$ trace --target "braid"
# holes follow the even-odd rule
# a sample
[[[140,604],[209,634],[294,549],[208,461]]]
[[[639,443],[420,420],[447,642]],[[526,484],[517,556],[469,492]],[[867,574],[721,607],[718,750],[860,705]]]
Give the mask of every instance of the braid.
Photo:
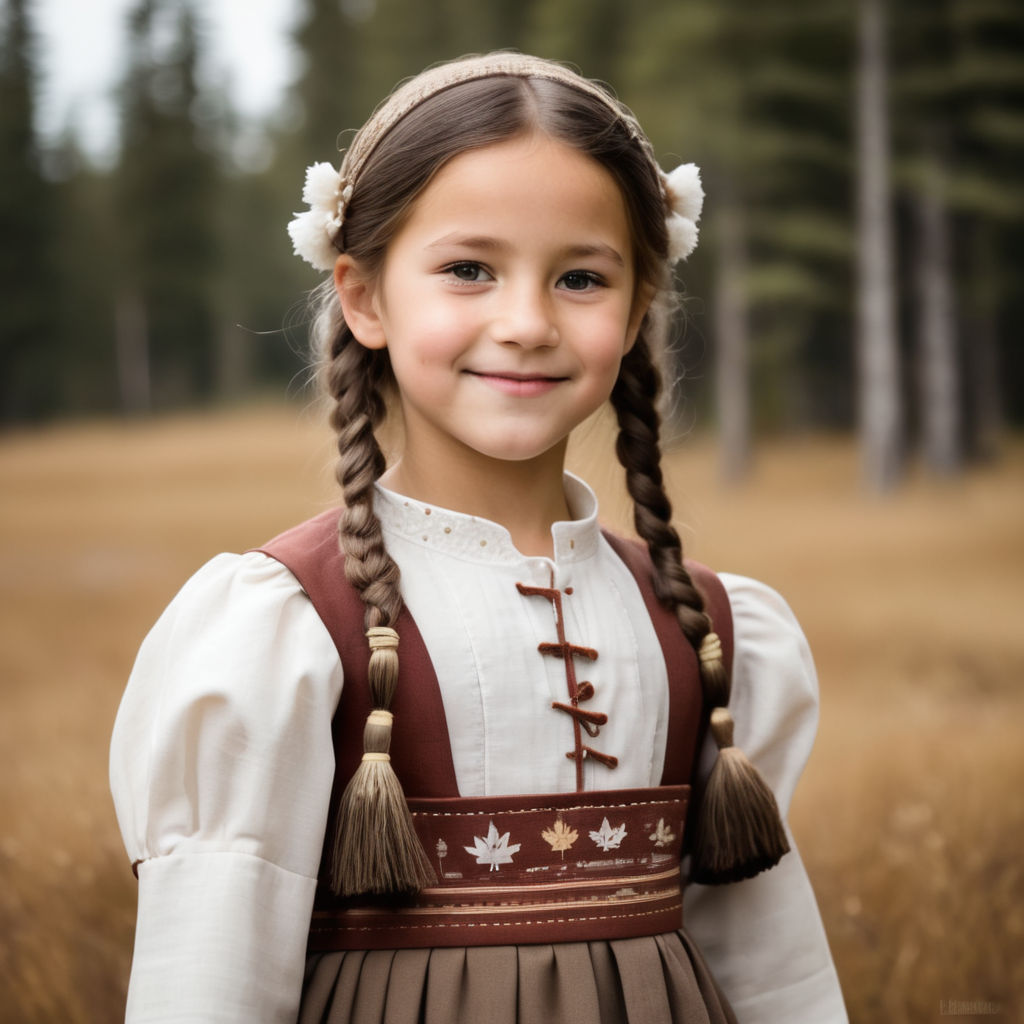
[[[634,502],[634,522],[638,535],[646,542],[654,568],[654,589],[661,602],[674,609],[684,635],[697,653],[705,706],[711,709],[710,730],[720,750],[703,796],[694,839],[691,877],[702,884],[715,884],[748,878],[774,865],[789,848],[774,796],[754,766],[732,742],[733,723],[727,707],[732,682],[721,655],[721,645],[705,608],[704,599],[685,567],[679,535],[671,524],[672,506],[664,488],[659,441],[660,418],[656,406],[662,378],[655,364],[643,329],[632,348],[623,359],[611,399],[620,426],[615,451],[626,472],[627,489]]]
[[[616,444],[617,455],[626,472],[627,489],[634,503],[634,523],[638,534],[646,543],[655,568],[654,587],[659,600],[674,609],[684,634],[698,653],[713,624],[705,611],[704,598],[693,582],[683,563],[682,546],[678,533],[671,524],[672,506],[664,488],[659,441],[660,418],[656,404],[661,385],[661,376],[651,357],[647,341],[642,332],[630,352],[625,356],[611,398],[620,429]],[[709,663],[701,662],[701,679],[706,701],[713,707],[726,705],[729,699],[729,679],[724,670],[715,671]]]
[[[337,433],[340,458],[336,475],[344,493],[345,507],[338,524],[339,542],[345,552],[345,575],[365,604],[364,625],[370,648],[368,675],[373,708],[364,729],[364,757],[341,797],[336,820],[332,861],[332,889],[339,895],[416,890],[437,880],[416,834],[402,788],[389,760],[393,718],[390,708],[397,689],[399,669],[397,621],[402,608],[399,568],[386,549],[380,521],[374,509],[374,485],[386,468],[386,461],[375,434],[387,411],[383,392],[391,374],[387,354],[360,346],[340,316],[334,316],[323,372],[326,387],[335,402],[330,421]]]
[[[346,554],[345,567],[346,577],[359,593],[366,606],[364,627],[394,626],[402,606],[399,569],[386,549],[379,519],[373,509],[374,485],[386,468],[386,460],[374,433],[387,412],[381,389],[387,374],[386,356],[356,343],[347,328],[341,332],[326,375],[326,382],[335,404],[330,421],[337,434],[339,458],[336,476],[344,495],[345,509],[339,522],[339,539]]]

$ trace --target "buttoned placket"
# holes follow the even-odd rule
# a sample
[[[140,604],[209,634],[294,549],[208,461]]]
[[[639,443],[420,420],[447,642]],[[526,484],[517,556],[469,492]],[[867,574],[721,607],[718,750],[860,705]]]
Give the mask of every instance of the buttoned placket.
[[[539,642],[537,668],[548,680],[547,705],[551,714],[567,717],[562,753],[573,763],[577,789],[582,789],[593,772],[591,757],[603,762],[604,770],[615,767],[617,757],[598,748],[594,739],[608,717],[588,703],[596,692],[589,681],[597,638],[588,637],[574,607],[576,566],[596,555],[600,541],[596,499],[589,486],[570,474],[565,474],[566,501],[576,518],[552,524],[553,558],[523,555],[514,545],[507,529],[491,521],[425,504],[379,487],[377,510],[387,535],[397,534],[418,548],[492,569],[503,568],[502,576],[518,589],[523,612],[533,624],[533,632]]]

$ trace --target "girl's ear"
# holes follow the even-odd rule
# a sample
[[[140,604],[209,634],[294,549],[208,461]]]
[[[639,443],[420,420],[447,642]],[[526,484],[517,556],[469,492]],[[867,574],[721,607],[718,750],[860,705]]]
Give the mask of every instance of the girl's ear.
[[[336,261],[333,274],[335,289],[338,295],[345,321],[358,343],[369,349],[384,349],[387,343],[374,289],[349,255],[341,254]]]

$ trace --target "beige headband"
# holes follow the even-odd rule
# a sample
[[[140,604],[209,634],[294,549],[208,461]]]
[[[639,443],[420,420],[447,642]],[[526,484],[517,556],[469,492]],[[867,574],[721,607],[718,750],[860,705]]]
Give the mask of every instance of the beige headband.
[[[312,207],[308,212],[296,214],[288,228],[297,254],[319,270],[331,270],[340,249],[336,244],[348,203],[367,161],[380,141],[397,123],[427,99],[460,83],[492,77],[541,78],[562,83],[599,100],[621,120],[662,179],[667,204],[666,217],[670,240],[670,261],[687,257],[696,245],[697,227],[703,198],[698,169],[692,164],[681,165],[667,177],[658,164],[651,145],[633,114],[605,89],[561,64],[524,54],[499,52],[481,56],[464,58],[434,67],[400,85],[380,106],[357,133],[344,156],[340,172],[325,162],[308,167],[303,199]]]
[[[382,103],[354,138],[343,160],[341,174],[343,186],[355,185],[367,160],[380,141],[396,124],[424,101],[458,84],[491,77],[541,78],[559,82],[598,99],[624,122],[634,140],[640,144],[653,164],[657,166],[652,147],[631,112],[604,89],[561,64],[522,54],[500,52],[477,57],[465,58],[436,66],[405,82]]]

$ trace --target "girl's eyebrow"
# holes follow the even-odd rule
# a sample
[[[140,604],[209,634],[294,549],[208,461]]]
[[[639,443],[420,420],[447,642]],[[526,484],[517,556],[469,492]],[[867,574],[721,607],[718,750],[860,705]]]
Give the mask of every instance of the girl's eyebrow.
[[[454,246],[479,251],[508,253],[514,248],[508,241],[494,237],[469,235],[458,232],[454,232],[438,239],[427,245],[426,249],[431,250]],[[558,254],[559,259],[576,258],[584,258],[592,256],[604,257],[624,268],[625,262],[621,254],[613,247],[604,243],[591,244],[577,244],[564,247]]]
[[[454,232],[438,239],[426,246],[428,250],[438,249],[453,246],[479,251],[500,252],[508,252],[512,250],[512,245],[507,241],[493,237],[468,235],[460,232]]]
[[[610,245],[602,243],[595,243],[591,244],[581,244],[569,246],[560,251],[560,258],[584,258],[590,256],[605,257],[623,268],[625,263],[620,253]]]

